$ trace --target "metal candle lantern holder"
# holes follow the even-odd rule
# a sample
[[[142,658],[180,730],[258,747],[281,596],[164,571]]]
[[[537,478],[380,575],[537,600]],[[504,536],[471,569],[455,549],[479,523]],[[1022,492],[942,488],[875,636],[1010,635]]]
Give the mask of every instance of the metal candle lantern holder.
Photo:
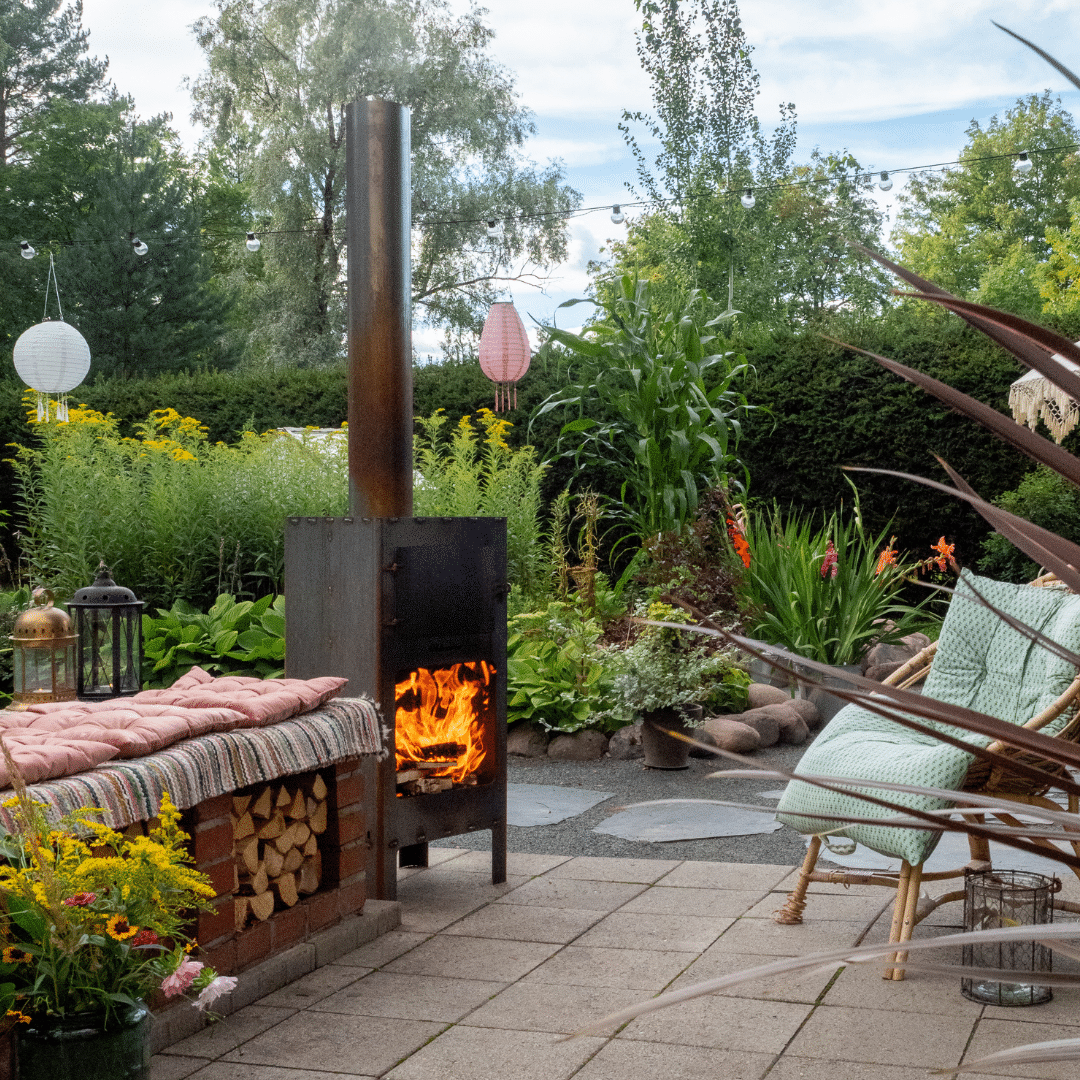
[[[141,688],[141,614],[145,603],[137,599],[132,591],[115,583],[107,566],[102,562],[92,585],[77,591],[67,606],[73,612],[77,637],[77,696],[81,701],[98,701],[138,693]]]
[[[965,883],[964,930],[969,931],[1053,923],[1053,895],[1060,887],[1060,881],[1036,873],[991,870],[968,874]],[[1023,978],[1016,982],[999,982],[980,977],[962,978],[961,989],[963,996],[977,1002],[1006,1006],[1042,1004],[1052,999],[1052,989],[1038,984],[1037,974],[1052,971],[1052,950],[1031,939],[1012,940],[963,946],[963,965],[969,967],[996,968],[1014,971]]]
[[[74,700],[76,696],[76,676],[75,659],[76,637],[69,618],[65,613],[53,607],[53,597],[50,591],[38,589],[34,593],[35,606],[19,615],[15,622],[11,638],[13,646],[13,700],[7,709],[20,712],[36,704]]]

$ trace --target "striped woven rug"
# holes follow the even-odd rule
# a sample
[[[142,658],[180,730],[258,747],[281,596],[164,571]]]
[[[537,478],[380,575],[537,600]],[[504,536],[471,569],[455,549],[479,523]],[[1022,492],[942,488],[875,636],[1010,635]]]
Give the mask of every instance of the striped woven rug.
[[[27,786],[30,797],[48,805],[47,815],[52,821],[74,810],[95,807],[105,811],[103,820],[116,829],[156,816],[163,791],[167,791],[175,805],[183,810],[210,798],[265,781],[310,770],[361,755],[386,756],[385,732],[377,706],[369,698],[335,698],[312,712],[270,726],[210,734],[183,741],[148,756],[106,763],[91,771]],[[0,820],[7,829],[13,827],[8,809],[0,806]],[[0,803],[12,796],[11,790],[0,791]]]

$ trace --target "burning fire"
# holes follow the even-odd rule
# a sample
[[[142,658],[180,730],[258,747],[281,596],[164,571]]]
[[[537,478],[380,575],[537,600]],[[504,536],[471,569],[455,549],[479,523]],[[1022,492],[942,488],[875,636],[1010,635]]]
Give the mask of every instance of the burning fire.
[[[404,681],[396,684],[396,755],[398,772],[423,763],[440,763],[440,767],[424,769],[425,775],[432,777],[448,777],[456,784],[477,771],[485,756],[481,718],[488,710],[494,668],[483,660],[430,671],[423,668],[412,672]]]

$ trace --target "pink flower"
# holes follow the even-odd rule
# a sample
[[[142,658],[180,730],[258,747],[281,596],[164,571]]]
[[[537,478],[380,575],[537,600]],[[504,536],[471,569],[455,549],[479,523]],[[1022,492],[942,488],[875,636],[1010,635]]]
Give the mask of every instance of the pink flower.
[[[827,543],[826,553],[821,568],[821,576],[824,578],[828,577],[835,578],[838,572],[838,559],[837,552],[831,539]]]
[[[172,997],[185,992],[190,986],[204,966],[202,962],[192,960],[185,956],[180,962],[175,971],[164,979],[161,985],[161,989],[166,997]]]
[[[237,978],[218,976],[203,989],[196,998],[194,1004],[199,1010],[204,1010],[220,997],[229,992],[236,986]]]
[[[96,900],[96,894],[92,892],[81,892],[61,901],[65,906],[88,906]]]

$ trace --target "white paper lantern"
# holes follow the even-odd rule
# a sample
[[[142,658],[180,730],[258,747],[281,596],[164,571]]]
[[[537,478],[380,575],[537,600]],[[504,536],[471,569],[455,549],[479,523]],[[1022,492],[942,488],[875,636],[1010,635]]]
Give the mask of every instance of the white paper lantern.
[[[84,337],[72,326],[61,320],[42,322],[31,327],[20,336],[14,347],[14,364],[19,377],[32,389],[44,394],[65,394],[80,385],[89,371],[91,359],[89,347]]]

